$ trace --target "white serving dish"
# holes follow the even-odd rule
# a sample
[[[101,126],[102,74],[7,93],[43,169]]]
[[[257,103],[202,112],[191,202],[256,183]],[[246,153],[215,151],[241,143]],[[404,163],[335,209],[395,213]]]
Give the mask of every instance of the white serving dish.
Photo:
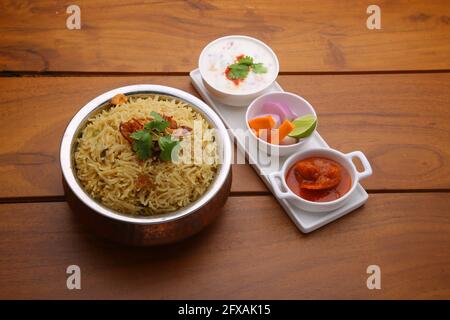
[[[268,92],[257,98],[249,105],[245,114],[245,124],[250,133],[250,138],[256,143],[262,144],[269,154],[277,154],[281,156],[285,156],[290,155],[298,151],[300,146],[305,143],[310,139],[311,135],[305,138],[301,138],[297,143],[289,145],[277,145],[269,143],[264,140],[257,137],[252,131],[247,122],[261,113],[261,109],[265,102],[275,101],[283,103],[289,106],[292,111],[297,114],[297,117],[308,114],[312,114],[317,118],[316,112],[310,103],[303,98],[295,94],[286,92]],[[316,122],[316,129],[317,127],[317,120]]]
[[[275,197],[285,211],[301,232],[308,233],[317,229],[353,211],[363,205],[368,200],[368,194],[358,182],[352,193],[349,194],[348,199],[344,205],[337,209],[329,212],[309,212],[292,205],[288,200]],[[193,85],[204,100],[209,105],[218,113],[227,127],[231,129],[241,129],[246,128],[245,117],[245,109],[232,107],[220,103],[213,98],[208,92],[204,86],[199,70],[195,68],[190,74]],[[264,165],[271,157],[254,150],[245,150],[245,141],[239,135],[235,136],[237,146],[245,153],[252,166],[259,175],[268,188],[273,192],[273,188],[268,178],[268,175],[280,169]],[[327,144],[316,130],[304,145],[298,149],[305,150],[315,148],[330,148]],[[276,81],[272,86],[266,90],[269,92],[279,92],[283,90]],[[280,164],[284,164],[286,157],[280,157]]]
[[[237,93],[231,93],[220,89],[212,83],[208,82],[204,74],[201,77],[204,87],[207,89],[208,93],[221,103],[231,106],[247,106],[256,98],[265,92],[275,81],[279,72],[279,62],[277,56],[269,46],[257,39],[248,36],[238,35],[231,35],[216,39],[205,46],[200,55],[198,64],[199,66],[199,74],[202,74],[204,63],[205,56],[209,48],[219,42],[234,39],[242,39],[253,42],[267,50],[274,60],[275,66],[275,71],[272,75],[269,82],[265,86],[260,88],[256,91],[252,91],[243,93],[235,92]]]
[[[312,212],[329,212],[335,210],[344,205],[358,184],[359,181],[371,175],[372,171],[370,164],[364,154],[360,151],[354,151],[347,154],[344,154],[339,151],[329,148],[315,148],[304,150],[296,153],[289,157],[284,163],[280,171],[269,174],[268,177],[272,185],[276,197],[287,200],[294,205],[304,210]],[[333,160],[343,166],[350,175],[352,184],[349,191],[341,197],[333,201],[323,202],[313,202],[302,198],[291,191],[286,182],[286,175],[289,169],[298,161],[311,157],[322,157]],[[364,168],[364,172],[358,172],[352,160],[354,158],[358,158],[361,162]]]

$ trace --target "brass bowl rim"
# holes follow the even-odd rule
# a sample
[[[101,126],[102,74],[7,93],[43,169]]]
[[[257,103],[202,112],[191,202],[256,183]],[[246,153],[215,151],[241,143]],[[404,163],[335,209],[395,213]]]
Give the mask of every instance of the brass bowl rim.
[[[102,94],[91,100],[77,112],[68,125],[63,135],[60,151],[60,162],[63,176],[68,186],[80,201],[96,212],[106,217],[119,221],[134,224],[140,224],[145,225],[166,223],[172,221],[180,219],[196,212],[212,199],[219,191],[224,184],[231,169],[232,150],[230,138],[227,130],[224,124],[217,114],[205,103],[191,94],[178,89],[166,86],[147,84],[138,84],[117,88]],[[74,146],[76,142],[78,135],[92,114],[102,109],[110,100],[114,96],[120,93],[127,95],[159,95],[171,97],[186,102],[197,111],[202,114],[215,130],[218,138],[219,136],[219,155],[221,155],[221,162],[216,176],[206,192],[198,199],[189,205],[178,210],[169,213],[146,217],[142,216],[133,216],[124,214],[105,206],[91,197],[82,187],[77,178],[73,161]]]

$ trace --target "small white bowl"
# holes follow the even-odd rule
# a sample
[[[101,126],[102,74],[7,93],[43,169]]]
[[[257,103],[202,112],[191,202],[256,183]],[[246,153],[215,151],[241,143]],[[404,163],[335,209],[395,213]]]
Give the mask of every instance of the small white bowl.
[[[365,155],[360,151],[356,151],[345,154],[333,149],[323,148],[316,148],[294,154],[288,158],[279,172],[272,173],[268,177],[273,188],[275,194],[278,198],[285,199],[294,205],[304,210],[311,212],[328,212],[337,209],[345,204],[356,187],[359,181],[372,175],[372,169]],[[326,202],[314,202],[302,198],[293,192],[288,186],[286,182],[286,175],[289,169],[298,161],[311,157],[324,157],[335,161],[342,165],[347,170],[350,175],[352,183],[350,190],[344,195],[338,199]],[[359,158],[364,168],[364,172],[358,172],[352,160],[354,158]]]
[[[313,135],[315,130],[317,129],[318,122],[316,119],[316,126],[313,132],[308,137],[300,138],[297,143],[289,145],[280,145],[272,144],[256,136],[250,128],[248,123],[250,119],[254,118],[263,113],[261,109],[266,102],[279,102],[286,105],[299,117],[308,114],[312,114],[317,118],[316,112],[310,103],[303,98],[295,94],[287,92],[273,92],[271,93],[267,93],[254,100],[248,107],[245,118],[247,128],[250,132],[250,136],[254,143],[258,143],[262,150],[267,150],[267,153],[273,155],[286,156],[298,151],[301,146],[307,142],[309,138]]]
[[[229,36],[221,37],[209,43],[202,51],[199,57],[199,68],[203,83],[210,94],[218,101],[224,104],[232,106],[246,106],[253,100],[262,94],[273,84],[277,77],[279,72],[279,62],[277,56],[269,46],[257,39],[251,37],[239,35],[231,35]],[[265,86],[259,88],[255,91],[251,91],[239,93],[240,92],[233,93],[227,92],[218,88],[219,87],[208,81],[205,76],[205,71],[206,65],[204,61],[209,49],[217,43],[223,41],[232,40],[235,39],[237,40],[242,39],[253,42],[260,46],[272,56],[274,63],[274,71]],[[246,52],[241,52],[242,54],[246,54]]]

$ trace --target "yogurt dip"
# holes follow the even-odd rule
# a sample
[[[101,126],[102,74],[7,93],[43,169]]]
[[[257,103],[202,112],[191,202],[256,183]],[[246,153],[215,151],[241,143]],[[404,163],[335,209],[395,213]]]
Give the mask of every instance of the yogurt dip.
[[[264,43],[256,39],[245,36],[227,36],[216,40],[207,45],[203,50],[199,59],[199,66],[202,77],[207,86],[212,88],[220,93],[228,95],[250,95],[261,92],[270,86],[275,80],[278,74],[279,68],[278,60],[274,52]],[[245,77],[236,79],[235,74],[229,74],[230,66],[235,67],[243,57],[250,57],[253,64],[249,66],[249,70]]]

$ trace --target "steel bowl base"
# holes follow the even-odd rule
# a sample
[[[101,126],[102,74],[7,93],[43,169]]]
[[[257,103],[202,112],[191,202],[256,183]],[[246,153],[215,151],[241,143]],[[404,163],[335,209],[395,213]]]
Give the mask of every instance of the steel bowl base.
[[[85,225],[95,233],[104,238],[123,244],[135,246],[152,246],[173,243],[187,238],[197,233],[211,223],[220,213],[228,197],[231,188],[232,176],[232,171],[230,170],[225,182],[221,187],[217,194],[213,197],[206,204],[190,214],[175,220],[154,224],[136,224],[112,219],[99,214],[80,201],[63,179],[63,184],[66,200],[80,222]]]

